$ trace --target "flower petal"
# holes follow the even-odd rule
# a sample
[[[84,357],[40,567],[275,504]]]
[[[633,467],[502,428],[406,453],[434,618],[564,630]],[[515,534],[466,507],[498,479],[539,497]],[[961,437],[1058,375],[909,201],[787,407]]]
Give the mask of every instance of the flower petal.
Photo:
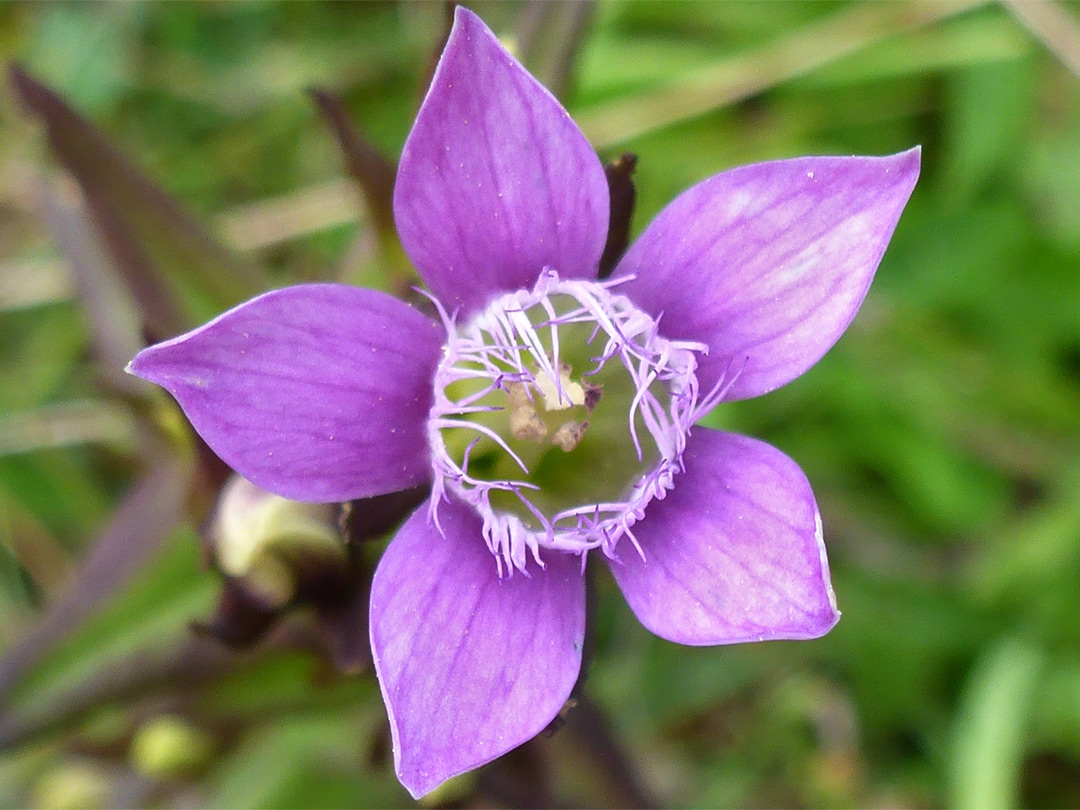
[[[377,672],[390,720],[398,777],[415,798],[425,794],[450,777],[490,761],[538,734],[556,716],[571,692],[580,669],[584,631],[584,581],[577,558],[548,552],[545,569],[500,580],[495,560],[482,538],[480,519],[468,508],[451,501],[440,505],[439,518],[445,537],[429,522],[427,508],[421,507],[403,526],[385,552],[373,579],[371,602],[371,642]]]
[[[711,350],[700,362],[699,379],[705,391],[721,379],[738,375],[725,397],[726,401],[761,395],[793,380],[818,361],[846,329],[861,303],[919,173],[920,152],[918,148],[890,157],[814,157],[757,164],[726,171],[689,189],[667,206],[638,239],[617,267],[615,275],[636,275],[622,290],[649,312],[662,315],[665,337],[703,341]]]
[[[263,489],[301,501],[342,501],[386,493],[423,483],[431,473],[424,425],[432,400],[431,381],[445,335],[441,327],[407,305],[381,292],[329,284],[297,286],[270,292],[232,309],[197,330],[143,350],[129,365],[129,372],[165,387],[176,398],[197,431],[224,461]]]
[[[824,635],[839,619],[830,582],[818,511],[808,481],[795,463],[780,451],[758,440],[698,426],[688,443],[684,458],[686,468],[665,500],[651,502],[644,518],[633,530],[646,560],[629,550],[609,566],[633,611],[645,627],[661,637],[683,644],[706,645],[777,639],[806,639]]]
[[[531,287],[545,266],[556,269],[562,277],[594,278],[605,243],[609,209],[609,193],[601,162],[561,104],[505,50],[476,14],[458,6],[453,27],[426,98],[403,150],[394,196],[395,219],[404,248],[429,287],[449,309],[475,310],[496,293]]]

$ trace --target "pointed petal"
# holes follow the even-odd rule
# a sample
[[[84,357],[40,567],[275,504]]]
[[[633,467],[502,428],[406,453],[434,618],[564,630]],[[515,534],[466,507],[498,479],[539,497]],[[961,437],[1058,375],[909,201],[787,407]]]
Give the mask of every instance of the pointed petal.
[[[547,552],[544,569],[499,579],[495,559],[483,541],[480,519],[468,508],[452,502],[440,505],[439,516],[445,537],[428,521],[428,508],[422,507],[408,520],[390,544],[380,562],[372,584],[371,639],[376,669],[390,720],[398,777],[415,798],[427,793],[447,779],[496,758],[541,732],[565,704],[579,674],[584,633],[584,582],[578,558]]]
[[[637,276],[621,290],[654,315],[662,312],[666,337],[702,341],[710,347],[709,355],[700,361],[699,379],[705,391],[726,375],[739,374],[725,398],[730,401],[760,395],[792,381],[819,360],[847,328],[862,301],[919,173],[919,148],[889,157],[815,157],[756,164],[721,173],[684,192],[662,211],[627,253],[614,274]]]
[[[683,456],[686,467],[665,499],[650,504],[644,519],[633,528],[646,560],[628,550],[609,566],[633,611],[645,627],[663,638],[689,645],[709,645],[773,639],[807,639],[825,634],[839,619],[830,582],[818,511],[808,481],[795,463],[781,452],[759,440],[697,426]]]
[[[131,373],[167,388],[176,398],[197,431],[224,461],[261,488],[289,498],[305,501],[341,501],[387,493],[426,481],[430,471],[424,425],[431,403],[431,381],[445,335],[440,327],[417,311],[381,292],[330,284],[294,286],[259,296],[189,333],[144,350],[128,365]]]
[[[476,309],[496,293],[530,287],[545,267],[555,268],[562,277],[595,277],[605,242],[610,198],[602,166],[588,142],[561,105],[504,48],[475,14],[458,6],[454,26],[428,92],[402,153],[394,198],[395,219],[404,248],[429,287],[448,308]]]

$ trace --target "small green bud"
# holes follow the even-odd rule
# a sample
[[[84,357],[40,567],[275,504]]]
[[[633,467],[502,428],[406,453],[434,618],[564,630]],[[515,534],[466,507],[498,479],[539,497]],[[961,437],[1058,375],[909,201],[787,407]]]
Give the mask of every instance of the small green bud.
[[[209,734],[175,715],[162,715],[150,719],[139,728],[132,740],[129,755],[133,768],[138,772],[153,779],[169,779],[191,772],[207,762],[214,748],[213,740]]]
[[[57,766],[43,775],[36,785],[33,794],[32,804],[43,810],[93,810],[107,805],[112,789],[112,780],[105,770],[87,761],[67,761]]]

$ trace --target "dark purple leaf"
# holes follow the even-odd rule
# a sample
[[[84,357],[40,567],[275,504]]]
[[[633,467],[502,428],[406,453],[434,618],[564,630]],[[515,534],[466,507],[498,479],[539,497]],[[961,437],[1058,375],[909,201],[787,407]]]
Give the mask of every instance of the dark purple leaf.
[[[239,660],[232,652],[210,639],[199,637],[186,637],[183,641],[165,646],[158,644],[149,645],[96,671],[74,689],[59,696],[56,700],[35,709],[0,713],[0,751],[9,750],[36,737],[56,730],[111,701],[146,693],[164,686],[174,694],[180,694],[229,672]]]
[[[347,541],[353,548],[353,569],[351,584],[337,601],[324,600],[316,604],[322,629],[331,658],[338,671],[348,673],[361,671],[370,664],[371,658],[368,637],[368,606],[372,571],[360,560],[356,547],[364,542],[381,537],[395,528],[429,496],[430,487],[423,486],[390,494],[352,501],[344,505],[340,520],[342,529]]]
[[[345,538],[350,545],[381,537],[404,521],[407,516],[429,496],[430,486],[425,485],[410,489],[373,497],[351,501],[344,505],[341,520]]]
[[[529,71],[558,98],[565,100],[572,86],[573,72],[579,46],[593,13],[593,4],[587,0],[570,0],[553,4],[547,0],[532,0],[524,5],[515,27],[515,36],[519,58]]]
[[[197,635],[210,637],[231,649],[246,649],[262,639],[282,613],[279,605],[269,604],[244,585],[241,579],[226,578],[219,596],[219,600],[212,616],[206,620],[192,622],[191,628]]]
[[[48,607],[38,622],[4,653],[0,661],[0,699],[36,663],[61,640],[80,627],[95,609],[127,582],[148,560],[179,521],[187,495],[192,466],[178,456],[161,454],[157,462],[135,485],[86,555],[64,594]]]
[[[349,588],[336,603],[323,602],[316,604],[320,628],[330,657],[337,671],[350,674],[362,671],[368,667],[371,661],[368,627],[368,609],[370,590],[371,571],[365,567],[357,565]]]
[[[365,203],[381,240],[386,233],[396,241],[392,205],[393,188],[396,174],[396,167],[370,143],[353,123],[342,101],[336,96],[322,89],[314,88],[309,92],[333,132],[345,159],[349,175],[359,186]]]
[[[60,163],[75,176],[85,196],[90,213],[140,309],[147,328],[156,337],[170,336],[191,327],[204,318],[195,301],[201,298],[217,309],[227,308],[267,288],[267,278],[257,267],[233,255],[181,208],[175,200],[141,174],[139,170],[113,147],[103,133],[71,109],[61,98],[16,66],[9,66],[9,82],[28,111],[44,123],[50,145]]]
[[[443,13],[443,18],[438,37],[432,44],[432,48],[423,67],[418,88],[417,105],[422,102],[429,88],[437,65],[448,39],[453,26],[455,14],[455,2],[441,2]]]
[[[131,392],[143,386],[122,370],[143,345],[142,332],[131,297],[121,284],[115,266],[94,231],[81,200],[66,199],[62,188],[57,184],[46,181],[39,186],[43,214],[68,260],[79,302],[87,318],[92,345],[98,362],[98,372],[112,388]]]
[[[637,156],[631,153],[626,153],[604,165],[604,169],[610,191],[610,220],[606,244],[599,265],[599,278],[607,278],[623,255],[629,243],[629,237],[636,198],[636,192],[632,177],[637,165]]]
[[[605,792],[605,803],[612,807],[647,808],[660,806],[641,782],[634,764],[628,760],[622,747],[614,736],[612,727],[600,707],[586,696],[581,695],[567,719],[565,733],[571,748],[584,754],[592,764],[592,772],[600,775]]]

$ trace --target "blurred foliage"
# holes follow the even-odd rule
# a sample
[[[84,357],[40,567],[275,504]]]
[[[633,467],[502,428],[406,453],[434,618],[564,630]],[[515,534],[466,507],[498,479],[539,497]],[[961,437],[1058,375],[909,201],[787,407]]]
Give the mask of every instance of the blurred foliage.
[[[597,570],[595,648],[581,702],[562,730],[438,791],[428,803],[469,806],[529,803],[608,807],[643,800],[675,806],[1075,806],[1080,804],[1080,84],[1080,18],[1076,6],[914,3],[632,2],[590,7],[474,4],[563,96],[607,160],[627,151],[638,155],[636,232],[680,190],[733,164],[813,153],[893,153],[923,143],[924,172],[864,307],[846,336],[811,373],[765,398],[723,406],[710,422],[767,439],[800,462],[819,496],[842,621],[825,640],[706,649],[682,648],[653,638],[636,623],[610,579]],[[0,806],[385,807],[409,802],[393,775],[386,720],[372,674],[335,675],[306,611],[295,611],[255,649],[233,653],[188,629],[212,612],[221,579],[206,567],[197,533],[218,486],[172,403],[148,387],[117,384],[108,349],[155,332],[131,286],[96,302],[102,267],[63,254],[108,208],[58,174],[42,128],[10,91],[0,109],[0,655]],[[401,148],[446,24],[446,7],[426,4],[277,3],[183,4],[8,4],[0,8],[0,50],[93,122],[110,143],[272,283],[332,278],[393,288],[408,272],[367,213],[373,191],[344,183],[348,164],[307,91],[314,86],[335,92],[372,149],[391,159]],[[197,266],[200,257],[161,242],[145,261],[183,292],[183,319],[206,318],[232,303],[237,290]]]

